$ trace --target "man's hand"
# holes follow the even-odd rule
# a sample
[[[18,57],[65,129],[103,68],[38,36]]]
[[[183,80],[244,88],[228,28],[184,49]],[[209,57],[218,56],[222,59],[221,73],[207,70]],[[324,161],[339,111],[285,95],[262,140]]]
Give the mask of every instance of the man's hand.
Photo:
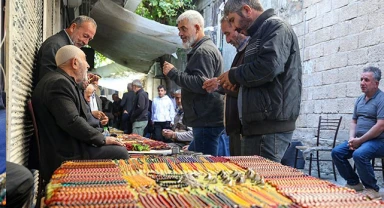
[[[229,71],[228,71],[224,73],[217,78],[220,84],[223,88],[227,90],[234,91],[236,90],[236,85],[234,85],[230,82],[228,74],[229,74]]]
[[[128,114],[128,111],[126,110],[125,109],[123,113],[125,114]]]
[[[125,145],[120,139],[113,137],[106,137],[106,145],[114,145],[125,146]]]
[[[355,150],[360,147],[360,146],[362,143],[361,137],[357,138],[350,138],[348,142],[349,149],[351,150]]]
[[[173,67],[175,66],[170,63],[166,61],[165,61],[163,65],[163,73],[166,77],[170,70],[171,72],[172,68],[175,68]]]
[[[211,93],[218,89],[219,83],[217,78],[215,76],[214,78],[208,79],[203,83],[203,87],[201,88],[205,89],[208,93]]]
[[[108,124],[109,118],[108,117],[104,115],[100,120],[100,123],[104,126]]]
[[[163,129],[162,131],[162,135],[167,138],[170,139],[174,138],[173,137],[174,132],[171,130],[167,129]]]
[[[102,112],[100,111],[92,111],[92,114],[96,119],[101,120],[102,117],[106,115]]]

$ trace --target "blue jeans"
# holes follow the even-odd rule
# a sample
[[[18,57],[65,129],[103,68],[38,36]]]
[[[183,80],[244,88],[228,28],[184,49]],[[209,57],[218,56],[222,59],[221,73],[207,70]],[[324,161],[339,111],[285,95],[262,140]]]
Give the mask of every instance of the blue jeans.
[[[371,163],[371,159],[379,157],[384,157],[384,140],[374,139],[364,142],[360,147],[355,150],[349,150],[348,141],[342,143],[335,147],[332,151],[332,156],[334,163],[338,170],[341,176],[346,180],[348,185],[355,185],[359,183],[359,175],[361,181],[366,188],[373,189],[379,191],[379,186],[377,185],[377,181],[375,177],[373,168]],[[358,175],[356,174],[348,160],[348,159],[352,158],[354,160]]]
[[[273,134],[257,135],[243,136],[241,144],[241,155],[250,156],[254,155],[258,155],[273,161],[280,163],[283,156],[287,148],[291,141],[293,134],[293,130],[288,132],[278,133]]]
[[[204,154],[208,154],[214,156],[218,156],[219,137],[224,129],[223,125],[220,127],[195,127],[193,128],[193,132],[194,138],[190,145],[188,149],[189,150],[197,152],[201,152]]]

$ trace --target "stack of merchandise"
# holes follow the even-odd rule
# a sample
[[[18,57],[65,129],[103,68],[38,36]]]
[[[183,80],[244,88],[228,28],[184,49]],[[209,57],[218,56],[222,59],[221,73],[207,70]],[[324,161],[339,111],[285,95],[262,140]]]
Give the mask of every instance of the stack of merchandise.
[[[357,194],[352,190],[344,188],[304,175],[299,171],[256,156],[250,157],[211,157],[177,156],[173,157],[159,156],[139,156],[126,160],[70,161],[63,163],[60,168],[56,170],[47,188],[45,204],[50,207],[201,207],[328,207],[358,206],[371,207],[380,207],[384,205],[381,201],[372,201],[361,195]]]

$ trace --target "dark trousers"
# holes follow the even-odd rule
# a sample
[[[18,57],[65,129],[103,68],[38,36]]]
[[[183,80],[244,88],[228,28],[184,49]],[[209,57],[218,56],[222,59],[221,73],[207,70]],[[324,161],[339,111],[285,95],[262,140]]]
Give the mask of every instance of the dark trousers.
[[[229,137],[230,155],[233,156],[240,156],[241,154],[241,138],[240,133],[234,132],[235,133],[231,133],[230,132]]]
[[[122,118],[122,123],[123,129],[121,130],[123,130],[125,134],[131,134],[132,132],[132,123],[130,122],[130,118],[129,114],[125,113],[123,113]]]
[[[125,147],[116,145],[106,145],[104,146],[98,147],[94,147],[90,146],[88,149],[88,154],[89,152],[90,159],[128,159],[129,155],[127,150]]]
[[[162,136],[162,130],[165,129],[171,129],[170,125],[170,121],[165,121],[167,122],[154,122],[154,126],[153,139],[159,141],[168,142],[168,143],[173,141]]]
[[[21,207],[25,204],[31,202],[31,196],[33,191],[34,179],[32,173],[28,169],[23,166],[14,163],[6,162],[6,193],[7,207],[17,208]],[[25,206],[28,207],[30,206]]]

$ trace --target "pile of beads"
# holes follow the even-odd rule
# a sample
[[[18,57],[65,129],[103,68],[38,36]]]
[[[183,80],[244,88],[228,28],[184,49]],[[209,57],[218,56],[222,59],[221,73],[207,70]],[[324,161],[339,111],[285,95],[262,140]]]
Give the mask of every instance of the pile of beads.
[[[311,176],[309,176],[293,168],[279,164],[258,156],[244,156],[240,157],[226,157],[231,161],[249,170],[253,170],[265,178],[266,182],[277,188],[278,192],[289,198],[294,202],[301,207],[380,207],[384,207],[383,201],[376,200],[372,201],[360,194],[356,194],[356,191],[343,187],[337,186],[327,181],[324,181]]]
[[[295,169],[256,156],[236,157],[221,157],[187,156],[181,155],[176,157],[162,156],[136,156],[127,160],[102,160],[94,161],[70,161],[65,163],[55,172],[47,188],[46,205],[50,207],[109,207],[146,207],[150,208],[161,207],[295,207],[383,207],[382,201],[372,201],[350,189],[339,187],[331,183],[306,175]]]

